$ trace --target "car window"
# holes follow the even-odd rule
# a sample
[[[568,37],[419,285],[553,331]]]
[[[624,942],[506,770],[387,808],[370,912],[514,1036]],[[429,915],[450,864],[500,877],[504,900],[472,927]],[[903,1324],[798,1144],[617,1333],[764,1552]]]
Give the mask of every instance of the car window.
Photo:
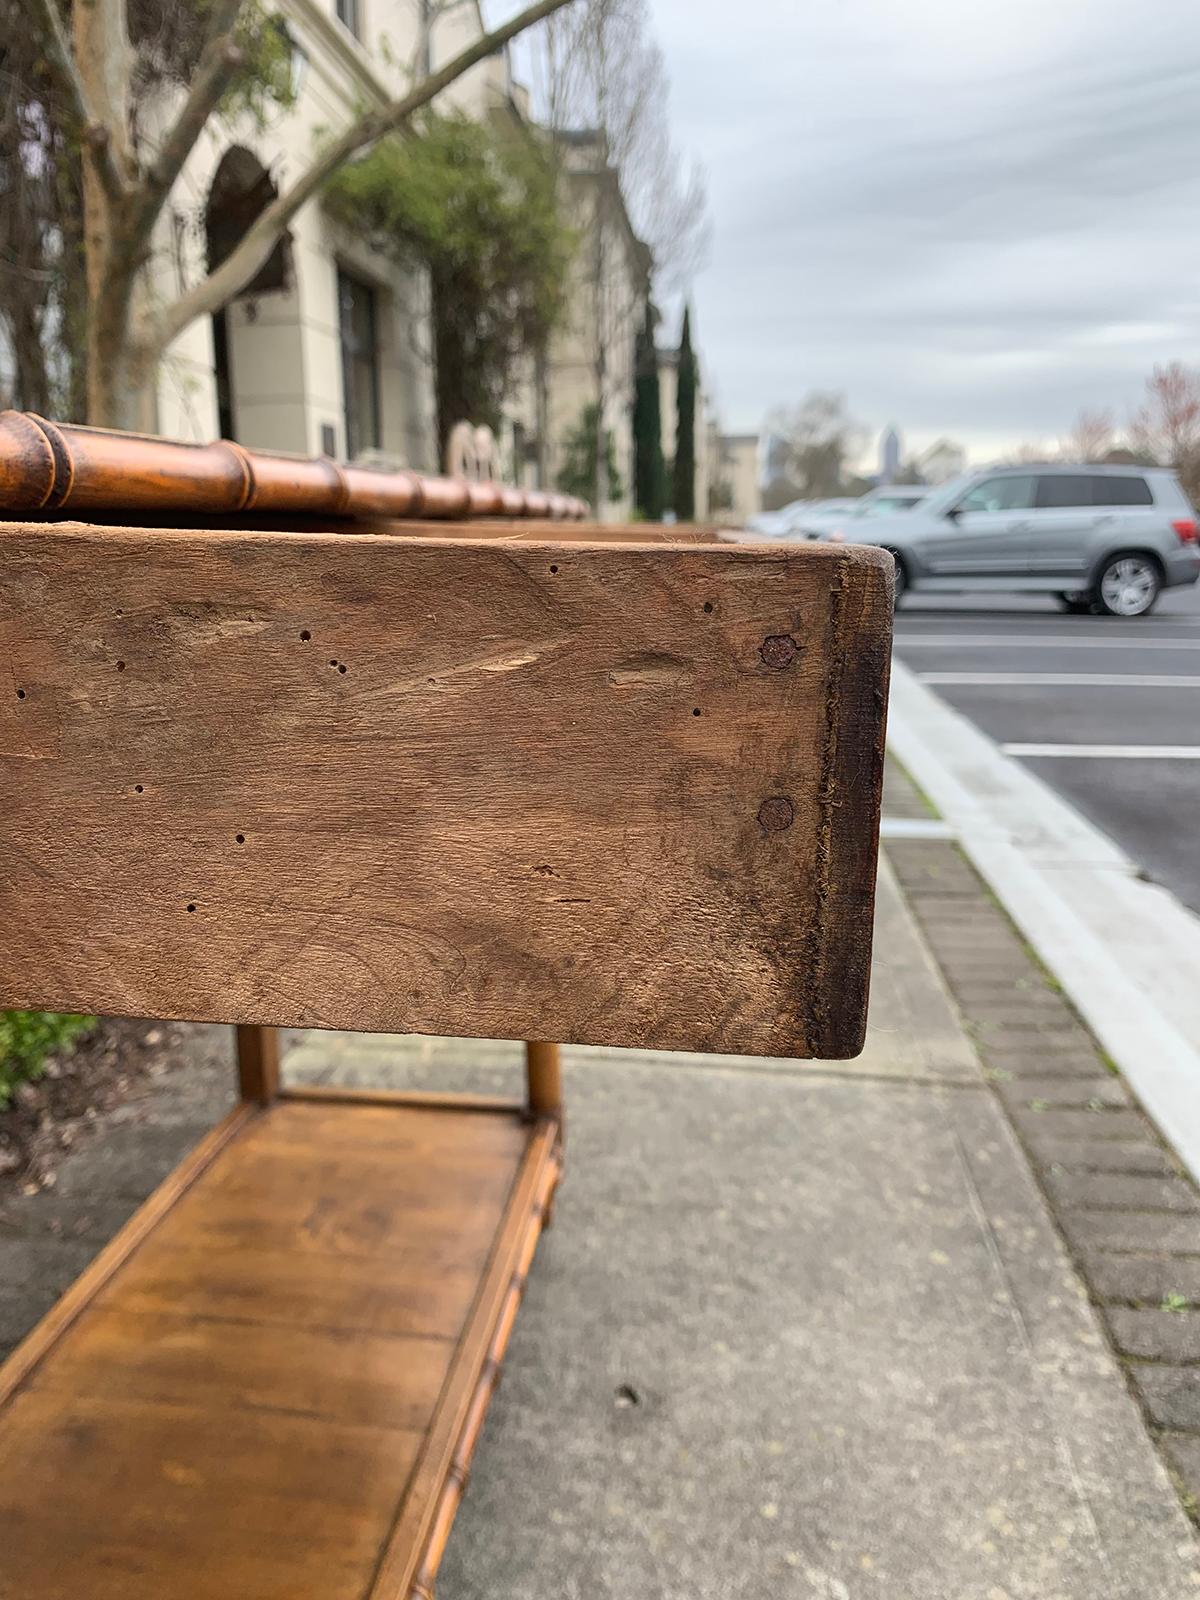
[[[1093,476],[1085,474],[1055,474],[1038,478],[1037,508],[1074,508],[1091,506]]]
[[[1005,475],[986,479],[971,488],[958,503],[958,508],[962,513],[1006,511],[1029,508],[1033,502],[1035,480],[1032,476],[1016,475]]]
[[[1097,506],[1110,505],[1117,506],[1152,505],[1153,499],[1149,483],[1142,476],[1112,476],[1098,474],[1092,477],[1092,504]]]

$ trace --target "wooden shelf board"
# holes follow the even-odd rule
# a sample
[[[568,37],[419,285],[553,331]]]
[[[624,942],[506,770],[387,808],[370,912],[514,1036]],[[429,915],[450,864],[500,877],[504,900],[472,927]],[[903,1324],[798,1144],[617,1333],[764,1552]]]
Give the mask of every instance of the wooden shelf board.
[[[429,1591],[559,1168],[557,1127],[506,1107],[451,1116],[435,1102],[296,1096],[231,1118],[140,1211],[0,1372],[0,1526],[4,1526],[4,1582],[26,1600],[86,1594],[93,1600],[191,1600],[231,1593],[243,1600],[405,1600]]]

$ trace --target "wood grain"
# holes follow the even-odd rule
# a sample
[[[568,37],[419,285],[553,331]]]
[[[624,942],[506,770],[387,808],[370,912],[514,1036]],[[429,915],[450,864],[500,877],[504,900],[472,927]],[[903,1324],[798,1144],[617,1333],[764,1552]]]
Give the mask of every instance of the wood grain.
[[[516,1113],[444,1115],[425,1107],[279,1102],[263,1113],[240,1107],[236,1131],[149,1229],[134,1218],[118,1264],[36,1366],[25,1368],[0,1409],[0,1594],[24,1600],[205,1600],[228,1595],[244,1600],[401,1600],[377,1585],[381,1568],[402,1560],[412,1572],[430,1564],[430,1544],[453,1507],[443,1493],[453,1462],[467,1458],[511,1320],[513,1286],[524,1279],[556,1168],[553,1123],[526,1124]],[[348,1151],[359,1123],[372,1132],[366,1159],[353,1177],[322,1164],[317,1153],[327,1143]],[[458,1214],[431,1244],[423,1214],[458,1204]],[[245,1236],[220,1242],[235,1199],[242,1212]],[[462,1164],[457,1174],[443,1160],[456,1150]]]
[[[143,1400],[134,1395],[76,1395],[41,1389],[19,1395],[4,1415],[6,1456],[19,1470],[0,1466],[0,1514],[5,1526],[2,1579],[14,1600],[158,1600],[210,1600],[219,1595],[259,1600],[359,1600],[366,1593],[382,1530],[400,1498],[421,1445],[421,1433],[369,1426],[353,1428],[261,1408]]]
[[[11,525],[0,528],[0,798],[0,962],[7,1005],[227,1021],[832,1057],[857,1053],[864,1032],[890,614],[890,558],[865,549],[537,543],[330,535],[230,534]]]
[[[185,1192],[206,1171],[223,1148],[246,1129],[257,1109],[246,1103],[238,1105],[189,1152],[33,1328],[0,1366],[0,1416],[6,1400],[30,1377],[82,1313],[173,1208]]]

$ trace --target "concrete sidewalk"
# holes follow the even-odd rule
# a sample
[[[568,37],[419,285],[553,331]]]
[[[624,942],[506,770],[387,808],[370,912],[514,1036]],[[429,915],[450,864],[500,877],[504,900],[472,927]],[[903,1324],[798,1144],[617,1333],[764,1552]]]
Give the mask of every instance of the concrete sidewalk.
[[[593,1050],[568,1051],[569,1166],[553,1232],[544,1241],[439,1583],[439,1600],[534,1600],[602,1596],[647,1600],[723,1600],[791,1594],[841,1600],[1171,1600],[1200,1591],[1200,1552],[1014,1136],[955,1013],[939,974],[885,863],[881,878],[871,1032],[861,1061],[837,1065]],[[519,1090],[518,1048],[484,1043],[312,1034],[288,1058],[296,1078]]]
[[[1200,1592],[1200,1549],[1126,1380],[1066,1250],[1015,1128],[1049,1140],[1046,1172],[1101,1165],[1081,1129],[1118,1155],[1117,1189],[1137,1170],[1195,1228],[1163,1148],[1140,1135],[1117,1079],[1106,1080],[1086,1037],[1047,989],[950,844],[893,844],[881,871],[871,1023],[865,1056],[844,1065],[578,1049],[567,1052],[568,1162],[553,1229],[543,1243],[438,1584],[439,1600],[759,1600],[780,1594],[834,1600],[1175,1600]],[[15,1198],[0,1216],[1,1341],[12,1343],[230,1099],[227,1030],[195,1029],[196,1072],[174,1074],[65,1161],[55,1190]],[[520,1047],[493,1043],[313,1033],[294,1037],[285,1068],[292,1079],[520,1091]],[[965,1031],[941,969],[962,998],[975,978],[1014,1034],[984,1020]],[[1031,1062],[1101,1107],[1061,1111],[1040,1079],[1021,1077]],[[912,815],[920,803],[891,773],[887,809]],[[937,964],[905,898],[919,906],[940,952]],[[1189,1325],[1151,1307],[1126,1313]]]

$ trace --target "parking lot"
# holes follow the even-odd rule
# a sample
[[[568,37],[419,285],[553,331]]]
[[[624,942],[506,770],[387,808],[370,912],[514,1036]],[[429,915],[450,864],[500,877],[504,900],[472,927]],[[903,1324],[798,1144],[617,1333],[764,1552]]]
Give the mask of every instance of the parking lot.
[[[1044,597],[909,596],[896,618],[896,653],[930,687],[1112,836],[1147,873],[1200,913],[1200,588],[1167,591],[1150,617],[1134,620],[1063,615]]]

